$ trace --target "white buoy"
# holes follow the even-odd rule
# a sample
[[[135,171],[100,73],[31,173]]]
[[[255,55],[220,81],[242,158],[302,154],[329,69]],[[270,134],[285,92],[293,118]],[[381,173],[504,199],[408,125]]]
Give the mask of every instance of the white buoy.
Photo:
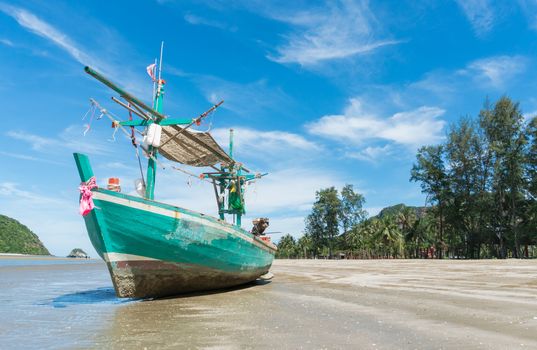
[[[148,126],[146,137],[145,135],[144,139],[144,143],[146,146],[152,146],[156,148],[160,146],[161,139],[162,127],[157,124],[153,123]]]

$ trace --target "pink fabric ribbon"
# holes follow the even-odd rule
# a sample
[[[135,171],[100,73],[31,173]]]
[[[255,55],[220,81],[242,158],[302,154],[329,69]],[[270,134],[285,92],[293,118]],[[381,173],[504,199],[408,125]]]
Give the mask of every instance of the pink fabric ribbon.
[[[95,175],[86,182],[82,182],[79,187],[80,192],[81,194],[79,211],[82,216],[85,216],[94,209],[95,206],[93,202],[91,189],[95,188],[97,187],[96,182]]]

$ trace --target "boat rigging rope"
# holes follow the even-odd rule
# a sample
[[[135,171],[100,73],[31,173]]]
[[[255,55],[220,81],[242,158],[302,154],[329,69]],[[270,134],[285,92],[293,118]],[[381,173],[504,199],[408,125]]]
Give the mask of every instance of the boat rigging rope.
[[[91,98],[90,97],[90,101],[93,106],[97,109],[98,109],[101,114],[97,119],[101,119],[104,115],[112,121],[112,125],[115,129],[120,128],[128,139],[131,139],[130,133],[123,126],[119,124],[117,116],[116,116],[111,112],[110,112],[104,108],[95,100]],[[114,130],[114,134],[115,136],[115,132],[118,130]],[[85,131],[89,130],[89,128]]]
[[[118,119],[114,114],[101,107],[99,103],[95,99],[90,99],[91,105],[90,110],[93,109],[92,118],[98,108],[101,113],[99,120],[103,116],[107,116],[112,122],[113,129],[115,129],[112,136],[112,140],[115,141],[115,135],[118,129],[121,129],[127,138],[131,140],[132,143],[136,150],[135,152],[138,160],[141,177],[144,187],[146,186],[139,151],[135,136],[134,135],[135,132],[142,134],[141,132],[137,130],[133,127],[131,127],[131,133],[128,132],[125,127],[119,124]],[[130,120],[132,120],[132,115],[129,111]],[[89,129],[89,126],[84,133],[84,136]],[[84,117],[86,117],[87,113]]]
[[[213,110],[210,114],[208,120],[210,117],[209,123],[208,127],[206,131],[203,132],[207,133],[210,132],[212,128],[214,117],[215,112],[216,114],[217,109]]]
[[[195,174],[181,168],[171,165],[170,167],[173,169],[181,172],[192,177],[197,178],[201,181],[205,181],[211,183],[212,185],[212,182],[208,179],[204,177],[203,178]],[[141,146],[142,150],[143,150],[145,155],[155,161],[163,170],[167,169],[168,166],[163,163],[155,157],[154,156],[149,154],[146,149]]]
[[[92,109],[93,111],[90,121],[98,108],[101,115],[96,119],[100,119],[104,116],[110,119],[115,130],[112,137],[115,142],[115,136],[117,129],[121,129],[127,138],[130,139],[133,144],[136,148],[136,153],[139,163],[140,171],[142,176],[142,180],[145,187],[145,182],[138,148],[141,148],[145,155],[155,161],[162,169],[166,169],[167,167],[155,157],[146,150],[142,145],[138,145],[132,133],[136,132],[143,136],[143,133],[131,126],[131,133],[128,132],[126,128],[119,123],[117,116],[103,108],[100,105],[96,100],[90,98],[91,106],[89,111],[84,115],[83,120]],[[209,179],[201,177],[181,168],[171,165],[172,169],[182,172],[187,175],[213,184]],[[84,134],[85,135],[90,128],[89,124]],[[130,120],[132,120],[132,116],[130,112]],[[209,127],[210,129],[212,125],[212,120]]]
[[[83,133],[84,137],[90,129],[91,128],[91,124],[95,114],[96,108],[96,107],[93,103],[88,110],[82,118],[82,120],[86,120],[85,119],[90,112],[91,112],[91,115],[88,123],[84,125],[85,129]]]

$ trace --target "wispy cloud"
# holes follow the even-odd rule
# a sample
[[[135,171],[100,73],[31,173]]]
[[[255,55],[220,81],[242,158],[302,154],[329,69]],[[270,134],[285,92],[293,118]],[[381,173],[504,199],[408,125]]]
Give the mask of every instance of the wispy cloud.
[[[306,125],[307,130],[313,134],[352,144],[359,145],[371,140],[382,140],[408,146],[437,143],[442,138],[441,134],[446,122],[437,118],[446,113],[442,108],[425,106],[409,111],[396,113],[388,118],[382,118],[366,111],[360,99],[355,98],[350,100],[350,104],[342,115],[328,115]]]
[[[8,39],[2,38],[1,40],[0,38],[0,43],[6,46],[12,47],[16,46],[15,45],[12,41]]]
[[[414,94],[418,93],[413,89],[423,90],[437,95],[445,99],[451,96],[460,94],[466,91],[480,89],[486,92],[493,90],[500,91],[514,84],[517,80],[527,69],[530,62],[527,57],[518,55],[510,56],[505,55],[488,57],[472,61],[463,68],[455,70],[438,70],[427,73],[423,79],[409,85]]]
[[[10,138],[24,142],[29,144],[32,150],[44,153],[56,153],[63,150],[74,151],[92,154],[104,154],[108,153],[109,149],[103,142],[94,142],[89,135],[86,139],[82,135],[82,127],[73,125],[68,127],[61,132],[56,138],[46,137],[30,133],[25,131],[15,130],[8,131],[6,134]]]
[[[487,0],[457,0],[458,4],[471,24],[477,36],[482,36],[487,33],[493,28],[495,19],[495,13],[491,1]]]
[[[98,65],[97,60],[81,50],[75,42],[64,33],[32,13],[22,8],[17,7],[0,3],[0,11],[1,11],[14,18],[21,26],[34,33],[50,41],[67,52],[72,57],[81,64],[88,65]]]
[[[193,25],[202,25],[212,27],[219,29],[229,29],[230,31],[234,31],[238,30],[236,26],[230,26],[226,23],[221,21],[199,16],[191,13],[188,13],[184,15],[184,17],[185,21]]]
[[[39,162],[53,164],[59,165],[63,163],[47,159],[45,159],[41,157],[37,157],[19,153],[9,152],[0,151],[0,155],[1,155],[17,159],[30,161],[33,162]]]
[[[371,162],[376,164],[379,160],[392,154],[393,149],[392,145],[387,144],[383,146],[369,146],[365,148],[358,151],[354,151],[346,152],[345,157]]]
[[[497,88],[504,88],[507,83],[508,82],[518,75],[524,72],[527,66],[527,59],[522,56],[497,56],[478,60],[471,62],[466,69],[459,71],[460,74],[466,74],[472,76],[474,80],[482,85],[488,85]]]
[[[56,198],[44,196],[36,193],[25,190],[20,188],[19,184],[10,182],[0,182],[0,197],[14,198],[15,197],[20,199],[29,200],[37,204],[64,204],[65,202]]]
[[[145,77],[143,73],[145,66],[140,68],[140,73],[134,75],[124,63],[115,63],[114,57],[107,50],[107,61],[102,60],[99,55],[87,53],[98,51],[86,48],[70,36],[42,18],[28,10],[23,8],[6,4],[0,2],[0,11],[12,17],[20,26],[33,33],[47,40],[65,52],[78,63],[91,66],[107,76],[124,84],[124,87],[139,95],[148,93],[152,87],[148,79],[142,80]],[[112,38],[110,30],[104,26],[92,23],[92,32],[96,32],[107,36],[108,37],[100,39],[109,41],[108,47],[119,47],[121,44]],[[43,51],[39,51],[32,49],[34,53],[44,55]]]
[[[276,53],[267,57],[279,63],[298,63],[304,66],[313,65],[325,61],[345,58],[361,54],[370,53],[382,47],[402,42],[398,40],[379,38],[380,24],[370,9],[367,1],[335,1],[319,7],[312,7],[306,11],[298,10],[291,13],[281,9],[264,8],[264,14],[271,18],[289,24],[292,29],[290,33],[284,36],[286,43],[276,48]]]
[[[520,0],[518,1],[528,21],[528,26],[534,30],[537,30],[537,1],[533,0]]]
[[[216,103],[221,100],[225,101],[221,108],[230,110],[244,117],[252,117],[264,111],[275,111],[282,112],[277,106],[282,106],[289,105],[293,103],[292,99],[280,88],[276,86],[270,86],[267,80],[261,79],[253,82],[245,83],[241,83],[224,80],[213,76],[198,76],[193,79],[198,85],[207,99],[212,103]]]
[[[320,150],[320,146],[301,135],[283,131],[265,131],[241,127],[233,127],[234,131],[234,143],[238,149],[246,149],[251,150],[256,153],[271,153],[283,151],[293,152],[293,150],[302,151],[316,151]],[[229,129],[218,128],[212,131],[213,136],[222,143],[226,142],[229,136]]]

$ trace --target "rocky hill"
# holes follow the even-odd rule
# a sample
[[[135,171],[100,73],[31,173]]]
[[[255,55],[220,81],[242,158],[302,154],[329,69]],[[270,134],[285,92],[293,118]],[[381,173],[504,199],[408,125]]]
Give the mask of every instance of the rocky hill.
[[[44,246],[37,235],[34,233],[27,227],[20,223],[16,220],[0,214],[0,253],[13,253],[39,255],[50,255],[49,251]]]
[[[417,218],[422,218],[426,213],[428,209],[427,207],[423,207],[409,206],[406,205],[401,203],[402,204],[398,204],[384,208],[376,215],[379,218],[381,218],[394,215],[398,213],[406,208],[408,208],[414,211]]]
[[[89,256],[85,251],[80,248],[74,248],[67,257],[70,258],[89,258]]]

